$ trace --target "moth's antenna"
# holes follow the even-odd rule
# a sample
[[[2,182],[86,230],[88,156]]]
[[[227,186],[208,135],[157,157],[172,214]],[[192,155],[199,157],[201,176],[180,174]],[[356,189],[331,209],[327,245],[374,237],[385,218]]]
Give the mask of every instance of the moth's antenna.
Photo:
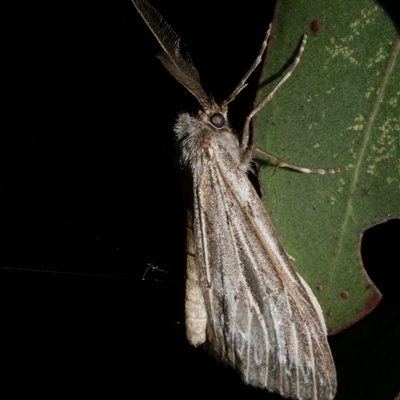
[[[182,57],[180,50],[180,39],[168,23],[164,21],[162,17],[146,0],[132,0],[134,5],[162,47],[164,51],[159,53],[157,56],[170,73],[185,87],[196,97],[202,107],[206,109],[210,107],[211,102],[201,86],[199,74],[189,55]]]
[[[250,76],[259,64],[261,62],[263,54],[267,46],[268,40],[271,32],[272,26],[272,24],[269,24],[268,29],[260,50],[258,55],[248,71],[239,83],[232,93],[223,103],[223,105],[227,105],[228,104],[236,98],[236,97],[247,85],[246,81]]]

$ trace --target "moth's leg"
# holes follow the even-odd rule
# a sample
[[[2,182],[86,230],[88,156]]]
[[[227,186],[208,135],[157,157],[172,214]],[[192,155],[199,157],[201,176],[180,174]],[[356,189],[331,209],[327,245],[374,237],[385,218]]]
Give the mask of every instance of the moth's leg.
[[[203,294],[201,289],[196,261],[193,225],[193,215],[191,210],[188,210],[187,243],[187,259],[186,282],[185,305],[185,317],[187,340],[193,345],[197,347],[205,342],[206,338],[206,334],[207,314],[205,306]]]
[[[250,123],[255,114],[263,108],[273,97],[277,91],[290,76],[299,63],[302,53],[303,53],[307,38],[307,35],[304,35],[297,56],[288,71],[278,83],[273,90],[258,103],[247,117],[244,124],[240,147],[243,149],[253,145],[254,135],[250,138],[251,143],[249,143],[249,129]]]
[[[248,71],[229,97],[223,102],[224,106],[228,104],[235,99],[235,98],[247,85],[246,81],[259,64],[261,62],[263,54],[267,46],[267,44],[270,34],[272,28],[272,24],[269,24],[267,32],[258,55],[257,57]]]
[[[295,258],[288,253],[286,251],[286,254],[291,262],[297,260]]]
[[[258,152],[266,156],[272,160],[277,164],[277,169],[280,168],[288,168],[304,173],[311,174],[309,173],[318,174],[331,174],[335,173],[340,172],[346,169],[345,167],[332,168],[322,169],[309,168],[296,166],[285,162],[279,158],[270,153],[263,150],[257,147],[253,148]]]
[[[243,152],[241,157],[240,166],[242,170],[247,171],[248,171],[250,166],[251,166],[251,161],[252,161],[254,157],[254,153],[255,147],[252,145],[248,145]]]

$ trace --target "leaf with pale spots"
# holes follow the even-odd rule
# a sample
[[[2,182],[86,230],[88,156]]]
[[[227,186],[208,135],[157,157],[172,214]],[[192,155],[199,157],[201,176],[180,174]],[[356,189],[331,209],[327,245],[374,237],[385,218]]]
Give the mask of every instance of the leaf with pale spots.
[[[303,2],[300,8],[297,1],[290,0],[278,3],[259,99],[271,90],[295,57],[303,34],[308,34],[308,40],[298,68],[273,99],[259,114],[256,123],[257,145],[287,162],[305,167],[322,168],[346,166],[346,171],[331,175],[308,175],[281,169],[272,177],[273,165],[261,163],[261,177],[265,194],[265,204],[286,250],[296,260],[292,263],[313,289],[322,307],[330,333],[335,333],[354,323],[374,309],[382,296],[363,269],[359,251],[362,233],[373,225],[400,216],[400,87],[399,38],[393,23],[386,13],[376,2],[365,0],[352,5],[341,2],[328,3],[321,1]]]

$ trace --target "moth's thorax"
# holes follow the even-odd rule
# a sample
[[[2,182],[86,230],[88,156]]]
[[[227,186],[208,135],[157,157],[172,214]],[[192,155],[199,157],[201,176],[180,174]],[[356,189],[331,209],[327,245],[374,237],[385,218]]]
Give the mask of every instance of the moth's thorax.
[[[180,114],[174,128],[177,138],[181,146],[181,160],[184,165],[191,166],[199,172],[203,162],[211,157],[219,157],[221,153],[227,151],[239,165],[241,160],[242,152],[239,146],[239,142],[236,134],[229,124],[226,111],[216,104],[214,109],[200,110],[196,117],[186,113]],[[223,122],[222,126],[215,126],[219,124]]]

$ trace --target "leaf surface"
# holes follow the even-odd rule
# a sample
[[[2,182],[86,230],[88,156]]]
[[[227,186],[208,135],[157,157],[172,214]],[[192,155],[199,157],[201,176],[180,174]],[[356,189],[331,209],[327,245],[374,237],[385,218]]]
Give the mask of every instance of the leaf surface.
[[[258,146],[291,164],[314,168],[347,167],[346,171],[330,175],[308,175],[281,168],[273,177],[274,163],[261,161],[260,177],[265,191],[264,197],[266,206],[286,250],[295,260],[293,264],[314,291],[323,309],[329,332],[335,333],[354,323],[374,309],[382,296],[363,268],[360,253],[360,245],[363,232],[371,226],[400,216],[400,65],[398,58],[400,39],[391,19],[378,4],[370,0],[354,2],[339,2],[286,0],[278,3],[258,99],[269,93],[288,69],[297,54],[304,33],[308,38],[300,63],[289,79],[258,115],[255,127]]]

